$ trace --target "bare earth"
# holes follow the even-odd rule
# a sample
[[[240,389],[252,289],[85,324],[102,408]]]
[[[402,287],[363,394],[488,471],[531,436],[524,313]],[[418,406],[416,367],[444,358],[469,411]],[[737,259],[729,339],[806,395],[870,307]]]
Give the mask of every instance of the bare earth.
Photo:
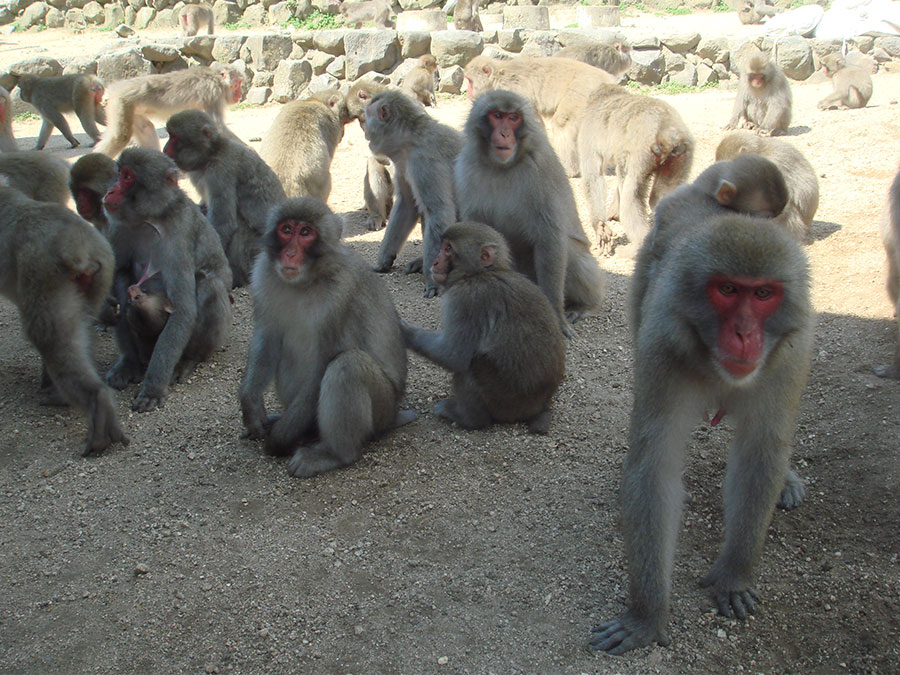
[[[86,426],[77,412],[38,406],[39,359],[23,338],[13,304],[0,300],[0,669],[17,673],[153,672],[328,673],[527,673],[897,672],[900,667],[900,506],[897,499],[900,384],[875,378],[870,365],[888,362],[898,333],[883,286],[883,253],[877,229],[888,186],[900,163],[900,74],[878,74],[870,106],[858,111],[818,112],[814,103],[831,90],[828,83],[794,84],[794,119],[789,140],[805,153],[820,176],[822,198],[808,252],[813,266],[813,297],[819,316],[810,383],[801,406],[794,459],[810,493],[800,509],[775,514],[757,576],[763,606],[747,623],[719,618],[697,582],[716,557],[722,526],[720,489],[730,431],[727,423],[711,429],[697,421],[685,482],[693,500],[686,507],[674,574],[671,647],[642,649],[622,657],[594,656],[584,648],[592,625],[623,612],[627,585],[616,497],[631,402],[631,350],[625,311],[631,261],[600,257],[609,279],[608,299],[600,313],[577,324],[549,436],[531,437],[520,424],[471,433],[446,425],[429,412],[434,402],[448,394],[449,376],[412,355],[406,404],[423,413],[418,421],[374,442],[362,460],[348,469],[304,481],[288,477],[284,461],[265,457],[257,443],[243,441],[237,396],[252,328],[252,309],[246,289],[237,292],[232,343],[170,394],[163,409],[143,415],[129,411],[135,387],[118,394],[119,411],[132,443],[83,460],[78,454]],[[346,242],[373,262],[382,233],[366,233],[361,209],[366,143],[357,125],[348,129],[334,159],[331,208],[347,215]],[[668,97],[698,138],[695,174],[709,164],[732,105],[732,89]],[[403,316],[436,328],[440,303],[423,299],[421,279],[399,271],[422,249],[417,229],[386,281]],[[231,110],[228,123],[255,146],[279,107]],[[440,97],[438,118],[460,126],[470,105],[463,97]],[[111,333],[98,333],[97,359],[104,373],[116,356]],[[0,49],[0,67],[23,57],[8,35]],[[34,144],[37,122],[15,125],[22,148]],[[50,149],[70,160],[80,155],[55,134]],[[72,47],[71,36],[48,30],[43,39]]]

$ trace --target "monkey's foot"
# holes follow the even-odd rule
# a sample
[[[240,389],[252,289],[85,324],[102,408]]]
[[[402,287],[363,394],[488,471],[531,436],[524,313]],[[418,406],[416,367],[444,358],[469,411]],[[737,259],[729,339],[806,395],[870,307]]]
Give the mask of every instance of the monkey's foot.
[[[405,270],[405,274],[421,273],[423,269],[423,258],[424,257],[420,256],[415,258],[407,264]]]
[[[527,426],[529,432],[533,434],[546,435],[549,430],[551,419],[551,414],[549,409],[543,411],[528,421]]]
[[[704,587],[712,587],[712,596],[719,614],[728,618],[736,618],[743,620],[755,612],[759,597],[756,591],[747,583],[743,583],[732,573],[722,570],[717,562],[708,574],[699,581],[700,585]]]
[[[106,376],[106,382],[115,389],[120,390],[124,389],[128,384],[133,383],[140,382],[142,378],[142,372],[140,366],[120,359],[108,372]]]
[[[900,379],[900,369],[894,364],[889,365],[879,366],[873,366],[873,371],[879,378]]]
[[[414,410],[399,410],[394,418],[393,427],[394,428],[400,427],[415,421],[419,416],[418,412]]]
[[[80,146],[80,142],[77,140],[73,140],[70,144],[70,148],[75,148]]]
[[[372,231],[377,231],[381,229],[386,226],[386,221],[380,218],[376,218],[369,216],[366,221],[367,230]]]
[[[41,388],[40,393],[39,405],[51,407],[67,407],[69,404],[62,396],[56,387],[51,383],[49,386]]]
[[[339,468],[355,461],[359,454],[348,462],[342,460],[321,443],[308,447],[302,447],[297,450],[288,462],[288,470],[291,475],[302,478],[307,478]]]
[[[395,256],[390,256],[386,258],[379,258],[379,260],[373,268],[374,271],[380,273],[385,273],[389,272],[392,268],[395,260]]]
[[[429,299],[438,296],[438,288],[435,286],[426,284],[426,286],[423,295],[424,298]]]
[[[619,618],[601,624],[592,629],[592,636],[589,644],[593,651],[603,651],[613,655],[620,655],[630,650],[648,645],[655,642],[662,646],[668,646],[670,640],[664,628],[655,625],[649,620],[637,618],[629,612]]]
[[[806,494],[805,485],[803,481],[793,470],[789,470],[785,478],[785,483],[783,489],[777,502],[778,507],[785,510],[790,510],[799,506],[802,502]]]
[[[173,379],[177,384],[187,380],[194,372],[198,364],[198,362],[194,360],[186,358],[182,358],[182,359],[175,368]]]
[[[86,456],[94,452],[99,452],[105,449],[110,445],[117,442],[128,445],[130,441],[118,423],[115,412],[111,392],[106,390],[97,393],[93,398],[89,406],[88,415],[88,434],[86,443],[82,451],[82,456]]]

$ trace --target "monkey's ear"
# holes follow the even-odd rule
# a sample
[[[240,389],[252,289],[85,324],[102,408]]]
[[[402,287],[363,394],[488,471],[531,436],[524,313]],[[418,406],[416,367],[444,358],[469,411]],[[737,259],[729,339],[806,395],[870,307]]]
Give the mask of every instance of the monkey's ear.
[[[481,246],[480,261],[482,267],[489,267],[495,263],[497,255],[498,243],[487,243]]]
[[[343,101],[343,97],[339,94],[333,94],[327,99],[327,103],[328,107],[334,109]]]
[[[206,138],[211,138],[213,134],[214,130],[213,129],[210,125],[204,125],[202,128],[202,132]]]
[[[492,68],[490,65],[486,64],[482,66],[482,71],[485,75],[490,76],[491,76],[492,72]]]
[[[715,195],[718,202],[724,206],[730,206],[734,201],[737,195],[737,189],[735,185],[726,179],[721,179]]]
[[[178,184],[178,170],[170,170],[172,171],[167,171],[165,179],[167,184],[176,188]]]
[[[378,109],[378,116],[379,120],[384,121],[389,120],[390,116],[390,110],[388,104],[382,104]]]

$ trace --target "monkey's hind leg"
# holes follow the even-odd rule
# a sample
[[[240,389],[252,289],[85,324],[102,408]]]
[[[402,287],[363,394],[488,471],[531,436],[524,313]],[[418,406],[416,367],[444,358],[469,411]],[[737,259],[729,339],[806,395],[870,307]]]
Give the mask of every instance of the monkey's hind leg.
[[[492,418],[480,388],[468,373],[454,374],[453,383],[453,396],[438,402],[433,408],[434,414],[457,424],[464,429],[481,429],[489,427],[493,422]]]
[[[375,435],[392,427],[397,419],[397,398],[392,384],[380,366],[368,353],[354,349],[339,355],[327,367],[320,386],[317,411],[320,441],[312,446],[298,448],[290,460],[288,468],[290,474],[305,478],[346,466],[358,460],[362,453],[362,445]]]

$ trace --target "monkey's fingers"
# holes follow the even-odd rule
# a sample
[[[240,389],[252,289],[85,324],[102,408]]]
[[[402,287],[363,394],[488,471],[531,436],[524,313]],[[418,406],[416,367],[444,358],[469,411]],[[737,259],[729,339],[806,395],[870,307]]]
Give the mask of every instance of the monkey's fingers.
[[[593,651],[603,651],[613,655],[620,655],[633,649],[648,645],[655,642],[663,646],[669,645],[669,639],[665,631],[655,629],[648,622],[627,614],[621,618],[609,621],[599,625],[592,629],[593,635],[589,643]]]
[[[160,394],[149,394],[141,391],[134,398],[131,408],[137,412],[147,412],[153,410],[162,406],[163,396]]]
[[[436,286],[432,286],[426,285],[423,295],[424,298],[429,299],[438,296],[438,290]]]
[[[420,256],[415,258],[409,262],[405,269],[405,274],[421,273],[423,270],[423,258],[424,257]]]
[[[790,510],[800,505],[805,497],[806,492],[804,484],[802,480],[793,470],[789,470],[785,480],[784,486],[777,502],[778,507],[785,510]]]
[[[742,591],[724,591],[715,593],[714,597],[719,614],[728,618],[736,618],[741,620],[745,620],[749,614],[754,614],[759,597],[754,590],[749,588]]]

